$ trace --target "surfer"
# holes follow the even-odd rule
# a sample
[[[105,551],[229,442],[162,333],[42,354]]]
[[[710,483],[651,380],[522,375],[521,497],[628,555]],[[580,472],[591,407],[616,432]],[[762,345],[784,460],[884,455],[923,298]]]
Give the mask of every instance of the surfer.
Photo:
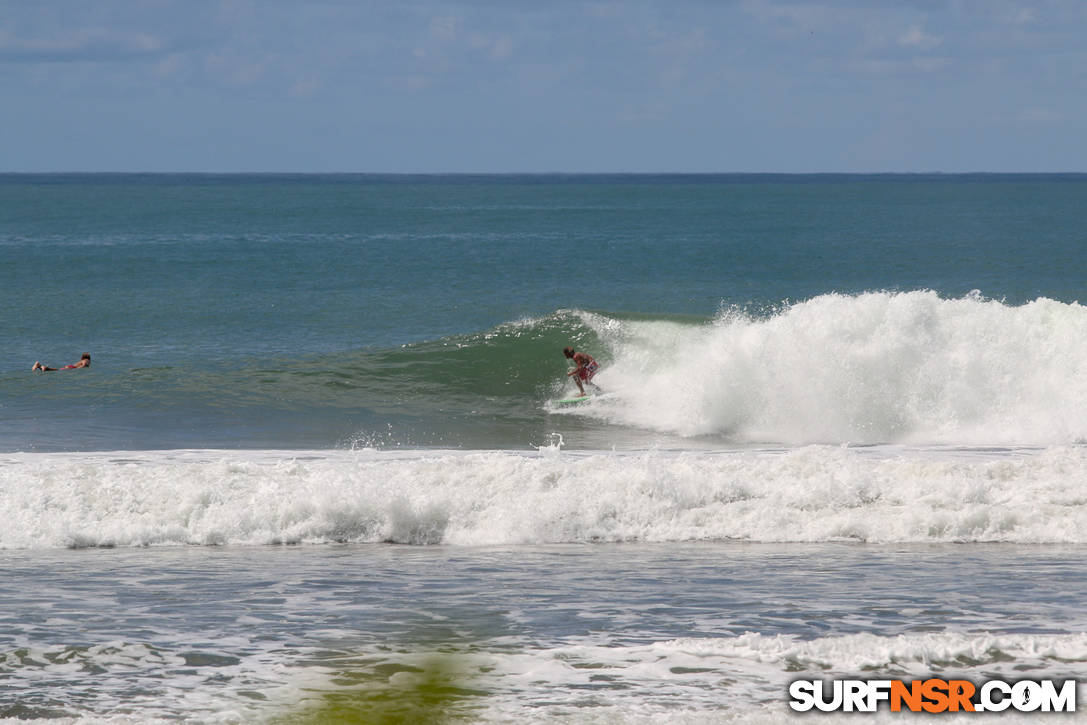
[[[563,351],[565,357],[574,361],[576,365],[575,369],[568,372],[567,376],[573,378],[582,395],[586,395],[583,382],[591,385],[595,388],[599,388],[592,381],[600,365],[587,353],[575,351],[572,347],[565,347]]]
[[[68,365],[61,368],[58,370],[67,370],[85,368],[89,367],[91,363],[91,357],[89,353],[83,353],[82,357],[77,363]],[[37,361],[33,366],[32,371],[57,371],[58,368],[48,367]]]

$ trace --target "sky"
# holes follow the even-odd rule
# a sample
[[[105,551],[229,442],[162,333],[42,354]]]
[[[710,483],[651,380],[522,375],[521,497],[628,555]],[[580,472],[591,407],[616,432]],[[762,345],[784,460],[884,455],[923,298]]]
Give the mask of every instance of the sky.
[[[554,172],[1087,172],[1087,3],[1082,0],[689,0],[575,2],[571,0],[94,0],[0,0],[0,172],[112,171],[485,173]]]

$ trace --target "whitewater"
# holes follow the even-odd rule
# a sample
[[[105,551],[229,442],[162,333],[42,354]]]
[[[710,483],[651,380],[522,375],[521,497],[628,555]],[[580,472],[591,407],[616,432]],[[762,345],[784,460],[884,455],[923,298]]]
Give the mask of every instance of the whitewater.
[[[931,291],[823,295],[757,316],[731,306],[703,325],[587,318],[613,358],[597,381],[617,395],[586,411],[607,421],[689,436],[716,434],[743,441],[795,444],[814,443],[961,445],[1025,445],[1076,444],[1087,440],[1087,311],[1082,305],[1041,298],[1015,306],[976,293],[950,300]]]
[[[599,542],[684,542],[688,541],[928,543],[933,542],[1087,543],[1087,447],[1000,450],[810,446],[786,450],[749,450],[707,453],[656,451],[640,453],[565,452],[557,447],[535,453],[435,451],[275,452],[186,451],[85,454],[10,454],[0,457],[0,507],[9,515],[0,548],[368,542],[478,546]]]

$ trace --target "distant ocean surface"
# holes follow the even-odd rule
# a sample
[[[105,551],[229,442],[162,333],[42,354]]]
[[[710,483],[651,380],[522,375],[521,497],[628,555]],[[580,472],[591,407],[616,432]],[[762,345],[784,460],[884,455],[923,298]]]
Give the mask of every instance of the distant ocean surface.
[[[1087,307],[1087,175],[501,175],[497,176],[0,174],[0,475],[0,722],[317,722],[331,705],[364,720],[373,704],[407,697],[435,666],[448,681],[426,720],[599,723],[791,722],[787,684],[798,677],[1087,679]],[[570,393],[564,345],[597,357],[601,394],[578,407],[555,403]],[[90,352],[90,370],[32,373],[33,364],[68,365]]]

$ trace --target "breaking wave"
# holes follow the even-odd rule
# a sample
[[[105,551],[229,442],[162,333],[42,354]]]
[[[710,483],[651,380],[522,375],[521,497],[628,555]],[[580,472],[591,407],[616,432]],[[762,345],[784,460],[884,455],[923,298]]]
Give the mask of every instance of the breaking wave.
[[[122,454],[13,454],[0,458],[0,508],[8,524],[0,533],[0,548],[368,542],[477,546],[588,542],[740,540],[754,542],[964,542],[1087,543],[1087,446],[997,451],[812,446],[797,449],[715,452],[573,453],[550,447],[537,453],[429,451],[408,453],[389,451],[276,452],[169,451]]]

